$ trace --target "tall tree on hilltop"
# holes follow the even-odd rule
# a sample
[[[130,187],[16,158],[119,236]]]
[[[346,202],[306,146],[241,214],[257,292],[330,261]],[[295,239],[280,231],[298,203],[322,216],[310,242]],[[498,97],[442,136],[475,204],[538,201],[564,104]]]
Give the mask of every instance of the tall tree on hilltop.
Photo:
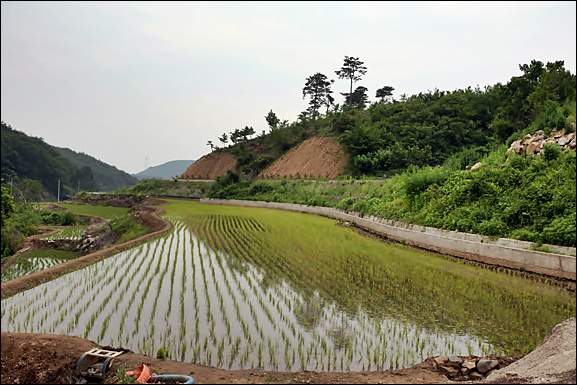
[[[330,80],[323,74],[318,72],[306,79],[305,87],[303,89],[303,99],[307,96],[311,97],[308,110],[313,118],[317,115],[320,107],[324,105],[327,107],[327,111],[328,113],[329,106],[333,104],[334,100],[331,94],[332,94],[331,86],[334,80]]]
[[[361,80],[362,76],[366,74],[367,68],[363,66],[364,62],[360,61],[358,57],[357,58],[353,57],[345,56],[343,65],[340,70],[335,71],[339,78],[340,79],[350,79],[349,105],[353,104],[352,103],[353,89],[353,83]]]
[[[383,101],[387,98],[392,97],[392,91],[394,91],[394,88],[391,86],[385,86],[376,90],[376,96],[377,98],[381,98],[381,101]]]
[[[353,92],[352,94],[346,93],[341,93],[349,103],[350,106],[355,107],[364,107],[368,99],[367,93],[368,89],[363,86],[358,86]]]
[[[227,134],[225,133],[224,132],[222,136],[218,138],[225,146],[228,141],[228,139],[229,139]]]
[[[280,122],[280,120],[277,116],[273,111],[272,108],[267,115],[266,114],[265,119],[268,125],[271,132],[276,130],[277,129]]]

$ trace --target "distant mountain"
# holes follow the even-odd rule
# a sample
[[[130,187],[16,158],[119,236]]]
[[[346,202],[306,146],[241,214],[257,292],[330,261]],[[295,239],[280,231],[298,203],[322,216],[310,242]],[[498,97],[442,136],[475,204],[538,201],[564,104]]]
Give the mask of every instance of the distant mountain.
[[[135,177],[139,180],[148,179],[171,179],[175,177],[179,178],[185,172],[189,166],[195,162],[195,160],[173,160],[160,165],[150,167],[145,170],[133,175]]]
[[[95,186],[95,191],[114,191],[121,188],[134,185],[138,183],[138,179],[124,171],[120,170],[115,167],[100,161],[91,156],[84,153],[78,153],[67,148],[54,147],[54,149],[70,161],[79,168],[86,166],[91,168],[93,173]]]

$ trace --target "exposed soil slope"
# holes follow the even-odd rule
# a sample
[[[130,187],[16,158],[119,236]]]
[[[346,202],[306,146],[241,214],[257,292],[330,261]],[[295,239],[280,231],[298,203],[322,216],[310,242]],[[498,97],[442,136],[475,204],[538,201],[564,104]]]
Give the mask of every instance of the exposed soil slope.
[[[348,157],[343,148],[336,138],[332,137],[313,137],[306,140],[299,145],[284,154],[270,166],[258,175],[259,179],[301,178],[313,179],[322,178],[334,178],[344,173]]]
[[[226,174],[228,170],[235,170],[237,161],[236,157],[232,154],[228,152],[212,152],[202,157],[188,167],[186,171],[182,174],[181,179],[191,179],[210,180],[214,180],[217,176]]]

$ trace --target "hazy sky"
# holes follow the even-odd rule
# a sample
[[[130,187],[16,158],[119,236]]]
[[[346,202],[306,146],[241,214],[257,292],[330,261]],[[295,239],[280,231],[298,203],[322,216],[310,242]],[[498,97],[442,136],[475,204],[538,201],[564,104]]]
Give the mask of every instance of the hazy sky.
[[[258,133],[268,129],[264,116],[272,109],[281,120],[295,121],[300,113],[307,109],[309,99],[303,99],[302,92],[307,77],[319,72],[334,80],[333,93],[337,103],[343,104],[342,92],[348,92],[349,83],[334,73],[341,68],[345,56],[358,57],[367,68],[366,76],[354,85],[368,88],[369,101],[375,101],[375,90],[386,85],[394,87],[393,98],[435,90],[451,90],[505,83],[513,76],[521,76],[519,65],[538,59],[544,63],[563,60],[567,70],[576,73],[576,1],[500,2],[324,2],[59,2],[1,1],[1,119],[15,129],[43,139],[48,144],[85,153],[130,174],[177,159],[197,159],[210,152],[207,140],[219,145],[218,136],[251,125]]]

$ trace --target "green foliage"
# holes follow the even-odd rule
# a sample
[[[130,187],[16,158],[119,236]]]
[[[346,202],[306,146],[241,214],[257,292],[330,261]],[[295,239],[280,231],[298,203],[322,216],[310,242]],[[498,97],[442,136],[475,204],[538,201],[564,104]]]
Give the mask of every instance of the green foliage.
[[[544,152],[543,154],[543,158],[547,161],[553,161],[559,158],[559,157],[562,153],[560,146],[554,143],[546,143],[543,148]]]
[[[370,106],[366,111],[356,110],[346,110],[334,119],[333,128],[347,152],[352,155],[352,171],[357,174],[374,175],[390,174],[404,170],[410,165],[425,166],[438,166],[451,156],[469,148],[476,149],[491,145],[493,140],[488,126],[500,101],[496,92],[489,88],[484,92],[477,89],[470,89],[447,92],[437,90],[412,96],[403,102],[377,103]]]
[[[576,214],[573,212],[566,216],[554,218],[549,224],[544,226],[539,241],[543,243],[558,245],[576,245]]]
[[[5,221],[1,230],[1,256],[2,260],[12,255],[17,251],[22,240],[31,235],[36,234],[36,227],[42,224],[40,214],[30,206],[25,206],[18,203],[12,213]]]
[[[127,375],[126,372],[127,372],[126,368],[122,367],[117,370],[116,375],[120,384],[135,384],[137,383],[136,379],[136,375]]]
[[[242,180],[237,172],[230,170],[224,175],[218,176],[215,181],[207,195],[211,198],[220,198],[222,199],[240,195],[239,192],[250,185],[250,182],[246,180]]]
[[[431,185],[439,185],[443,183],[448,177],[447,173],[440,169],[436,169],[431,171],[425,170],[421,172],[416,172],[408,177],[405,182],[405,193],[409,199],[414,199],[420,194],[427,190]]]
[[[361,80],[362,76],[366,74],[367,68],[363,66],[364,62],[360,61],[358,57],[353,57],[345,56],[343,64],[340,70],[334,71],[340,79],[350,79],[350,90],[348,94],[349,98],[348,104],[351,105],[352,103],[352,96],[353,92],[352,87],[353,83]]]
[[[547,133],[565,128],[567,121],[562,111],[553,113],[557,106],[563,105],[568,102],[575,102],[576,82],[576,76],[565,69],[563,61],[549,62],[545,65],[541,61],[532,60],[530,64],[525,64],[518,66],[523,73],[523,76],[513,77],[506,85],[497,87],[496,91],[502,97],[502,102],[495,113],[495,117],[490,126],[496,138],[502,142],[516,132],[524,130],[534,122],[538,125],[533,128],[533,132],[538,129],[542,129]],[[538,116],[546,111],[545,120],[535,120]]]
[[[149,232],[149,228],[130,213],[126,213],[126,214],[118,216],[108,222],[108,227],[112,235],[116,240],[115,244],[120,244],[144,235]]]
[[[60,211],[42,210],[40,212],[42,223],[43,225],[60,226],[75,226],[78,222],[77,216],[72,212],[67,210],[65,211]]]
[[[125,233],[133,227],[134,223],[132,215],[126,214],[117,217],[111,220],[108,225],[114,234],[120,235]]]
[[[116,193],[123,194],[132,194],[141,196],[154,195],[187,196],[188,197],[204,197],[206,193],[209,189],[213,182],[199,181],[178,181],[155,179],[143,179],[133,186],[126,187],[122,189],[117,190]]]
[[[307,78],[305,86],[303,89],[303,99],[308,96],[310,98],[308,111],[311,117],[314,119],[318,116],[319,110],[322,106],[326,106],[328,112],[329,107],[333,104],[334,100],[332,96],[331,84],[335,81],[334,80],[330,80],[323,74],[318,72]]]
[[[11,217],[15,210],[14,199],[12,195],[10,195],[8,188],[3,185],[1,187],[1,208],[0,206],[1,214],[1,228],[4,228],[4,224],[7,219]]]
[[[162,346],[163,347],[159,347],[156,354],[156,358],[159,359],[167,359],[169,354],[169,350],[166,347]]]

